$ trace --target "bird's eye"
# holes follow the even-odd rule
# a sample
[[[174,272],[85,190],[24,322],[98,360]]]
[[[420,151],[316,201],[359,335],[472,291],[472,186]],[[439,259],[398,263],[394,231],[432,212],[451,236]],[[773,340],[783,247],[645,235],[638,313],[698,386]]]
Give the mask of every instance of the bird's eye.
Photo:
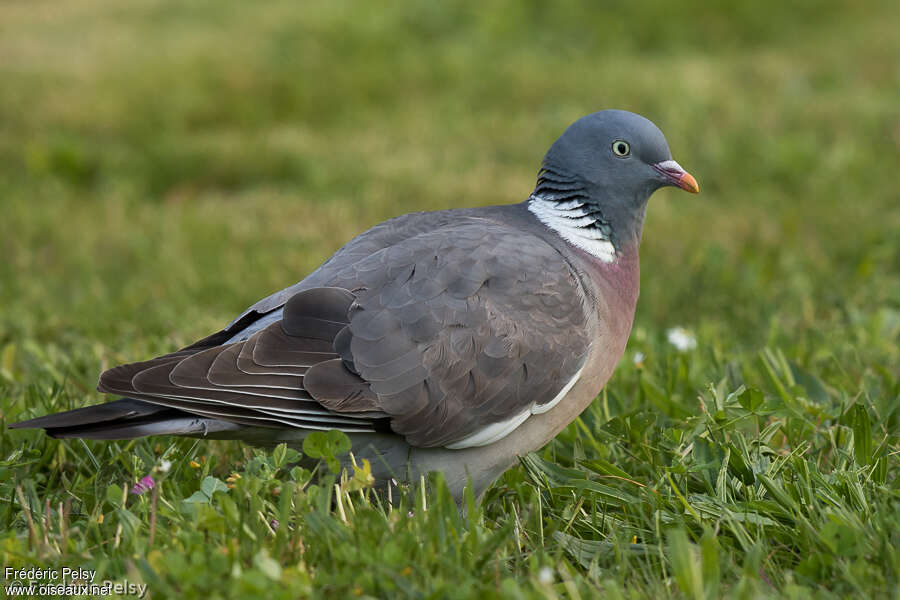
[[[626,142],[622,140],[615,140],[612,145],[612,149],[615,155],[619,157],[627,157],[630,153],[630,145]]]

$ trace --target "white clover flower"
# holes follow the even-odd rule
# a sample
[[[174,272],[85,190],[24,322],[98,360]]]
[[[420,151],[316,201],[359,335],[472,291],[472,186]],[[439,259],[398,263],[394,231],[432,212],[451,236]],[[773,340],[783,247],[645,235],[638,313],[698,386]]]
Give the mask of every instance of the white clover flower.
[[[674,346],[679,352],[684,352],[695,349],[698,343],[693,333],[681,327],[675,327],[668,330],[667,335],[668,342]]]
[[[169,460],[164,459],[160,461],[159,467],[159,471],[163,473],[167,473],[170,469],[172,464]]]
[[[538,576],[538,580],[541,584],[548,585],[553,582],[553,572],[550,567],[544,566],[539,571]]]

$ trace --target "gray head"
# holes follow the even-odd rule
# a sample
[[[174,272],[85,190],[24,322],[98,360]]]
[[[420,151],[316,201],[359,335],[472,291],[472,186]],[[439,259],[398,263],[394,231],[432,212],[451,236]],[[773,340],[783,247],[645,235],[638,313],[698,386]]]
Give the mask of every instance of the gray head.
[[[647,201],[653,192],[663,186],[676,186],[693,193],[699,192],[697,181],[672,159],[665,137],[653,123],[640,115],[620,110],[605,110],[585,116],[572,124],[546,153],[534,192],[529,200],[529,208],[540,220],[577,245],[583,246],[569,237],[584,237],[605,242],[616,251],[639,241]]]

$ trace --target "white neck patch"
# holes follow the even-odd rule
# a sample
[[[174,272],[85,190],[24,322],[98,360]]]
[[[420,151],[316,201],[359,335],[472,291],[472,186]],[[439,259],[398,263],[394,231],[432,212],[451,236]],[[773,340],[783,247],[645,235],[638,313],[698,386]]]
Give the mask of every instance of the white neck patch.
[[[557,233],[568,242],[606,263],[611,263],[615,261],[617,256],[615,247],[610,239],[599,229],[586,227],[596,222],[595,218],[589,215],[589,211],[581,200],[575,200],[559,202],[547,200],[538,195],[531,195],[528,204],[528,210],[534,214],[542,223]]]

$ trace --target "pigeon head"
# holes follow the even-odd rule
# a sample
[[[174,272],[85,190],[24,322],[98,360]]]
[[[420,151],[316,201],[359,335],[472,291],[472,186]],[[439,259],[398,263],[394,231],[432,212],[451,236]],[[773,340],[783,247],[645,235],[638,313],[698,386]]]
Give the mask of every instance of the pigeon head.
[[[550,148],[543,161],[536,188],[529,200],[529,208],[544,224],[553,229],[568,241],[608,262],[639,242],[647,201],[653,192],[663,186],[676,186],[693,193],[700,192],[696,180],[673,160],[664,135],[651,121],[637,114],[619,110],[606,110],[588,115],[574,122]]]

